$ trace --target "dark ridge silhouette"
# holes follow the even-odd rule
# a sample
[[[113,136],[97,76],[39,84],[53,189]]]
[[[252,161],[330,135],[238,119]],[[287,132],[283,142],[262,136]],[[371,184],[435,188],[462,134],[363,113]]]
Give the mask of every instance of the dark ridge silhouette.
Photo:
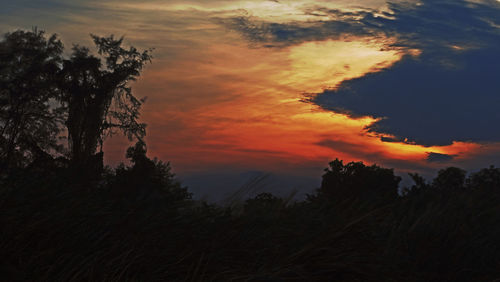
[[[122,39],[93,37],[99,50],[99,56],[93,56],[85,47],[75,47],[71,58],[63,58],[63,46],[54,35],[47,39],[42,31],[8,33],[0,42],[0,164],[0,277],[5,281],[494,281],[500,280],[500,168],[491,167],[469,174],[459,168],[450,167],[440,171],[430,183],[417,174],[409,174],[415,183],[398,194],[399,177],[395,176],[393,170],[359,162],[344,163],[337,159],[330,163],[323,176],[321,187],[302,201],[263,193],[242,202],[231,200],[224,206],[193,200],[190,192],[177,181],[169,163],[149,158],[144,140],[145,128],[138,120],[141,101],[133,96],[127,82],[138,76],[145,62],[150,59],[149,53],[121,47]],[[103,152],[98,152],[99,144],[113,126],[139,140],[125,152],[130,165],[121,164],[115,168],[102,166]],[[57,139],[66,126],[69,132],[69,146],[65,149]],[[260,185],[262,178],[257,178],[242,189],[253,190],[252,185]],[[117,108],[111,106],[113,99],[118,99]]]

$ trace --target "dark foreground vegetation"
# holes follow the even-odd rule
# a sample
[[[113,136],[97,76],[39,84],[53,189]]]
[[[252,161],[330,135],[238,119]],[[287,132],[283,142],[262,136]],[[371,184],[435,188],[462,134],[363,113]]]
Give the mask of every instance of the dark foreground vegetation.
[[[16,171],[2,182],[0,206],[1,241],[0,246],[0,274],[6,281],[239,281],[494,281],[500,278],[500,169],[494,168],[484,169],[466,179],[463,171],[453,168],[443,169],[431,184],[420,182],[402,197],[396,194],[398,179],[387,169],[355,163],[332,162],[330,170],[325,173],[322,187],[305,201],[296,202],[265,194],[225,207],[192,200],[189,193],[176,182],[167,165],[147,158],[139,146],[128,151],[133,165],[105,171],[99,182],[83,186],[75,183],[67,169],[59,167],[56,162]]]
[[[55,36],[48,39],[36,30],[32,32],[20,31],[6,35],[0,43],[0,205],[0,278],[4,281],[315,281],[500,281],[500,168],[490,167],[469,175],[459,168],[442,169],[432,182],[427,182],[417,174],[411,174],[415,184],[398,195],[399,179],[392,170],[356,162],[345,164],[339,160],[332,161],[325,171],[321,187],[302,201],[280,198],[266,193],[224,206],[193,200],[188,190],[175,180],[168,164],[145,156],[144,125],[137,122],[141,100],[134,98],[127,83],[137,76],[150,57],[149,53],[121,47],[121,39],[93,37],[99,52],[93,56],[88,49],[76,46],[70,58],[62,58],[63,47]],[[121,165],[114,169],[103,166],[99,144],[114,128],[140,140],[125,153],[131,165]],[[57,140],[67,132],[67,147]]]

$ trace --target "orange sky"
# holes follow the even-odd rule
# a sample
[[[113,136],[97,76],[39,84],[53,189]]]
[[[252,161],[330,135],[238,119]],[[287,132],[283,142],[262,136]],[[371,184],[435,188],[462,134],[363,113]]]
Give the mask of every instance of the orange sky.
[[[139,3],[135,1],[77,1],[73,3],[77,8],[67,7],[58,12],[25,8],[0,25],[0,29],[5,32],[19,27],[29,28],[19,14],[36,14],[40,27],[49,33],[58,32],[68,48],[73,43],[92,45],[88,33],[125,35],[127,43],[140,48],[155,47],[153,63],[147,67],[133,88],[137,97],[149,96],[142,110],[142,120],[148,124],[147,139],[149,155],[171,161],[175,171],[182,175],[204,171],[230,168],[306,174],[313,170],[319,175],[328,162],[336,158],[352,161],[363,161],[396,168],[401,172],[469,163],[493,151],[500,151],[498,144],[479,144],[456,142],[447,146],[424,147],[420,145],[381,141],[382,136],[367,132],[366,127],[378,120],[374,117],[350,118],[345,115],[324,110],[313,104],[302,101],[309,95],[337,87],[344,81],[388,68],[405,56],[420,56],[420,50],[391,49],[389,45],[398,41],[397,37],[388,38],[378,35],[371,37],[342,36],[334,40],[310,41],[271,48],[250,42],[236,32],[220,23],[227,17],[244,17],[259,21],[288,22],[308,24],[311,17],[303,11],[316,5],[332,9],[354,11],[362,9],[377,9],[385,17],[391,17],[385,0],[344,0],[338,1],[284,0],[280,1],[252,0],[177,0],[167,1],[149,0]],[[125,149],[130,143],[122,138],[115,137],[105,143],[106,163],[115,164],[124,159]],[[456,156],[451,163],[429,163],[426,159],[431,152]]]
[[[334,88],[347,79],[354,78],[389,67],[407,53],[418,57],[418,50],[389,50],[383,47],[396,39],[380,38],[350,38],[334,41],[309,42],[286,48],[253,48],[233,34],[226,34],[226,43],[210,43],[201,51],[187,49],[183,52],[192,58],[187,60],[182,55],[168,64],[155,63],[136,86],[137,93],[149,93],[154,94],[144,108],[144,120],[149,123],[148,137],[151,153],[170,160],[182,171],[195,171],[217,165],[250,167],[254,166],[266,170],[279,170],[284,162],[300,167],[301,163],[312,163],[325,164],[336,157],[349,161],[359,160],[384,164],[389,160],[406,161],[426,166],[427,154],[431,152],[456,155],[463,159],[478,149],[479,145],[457,142],[448,146],[434,147],[392,142],[382,142],[379,135],[368,133],[364,128],[378,120],[372,117],[354,119],[342,114],[325,111],[316,106],[302,101],[305,93],[315,93],[327,88]]]

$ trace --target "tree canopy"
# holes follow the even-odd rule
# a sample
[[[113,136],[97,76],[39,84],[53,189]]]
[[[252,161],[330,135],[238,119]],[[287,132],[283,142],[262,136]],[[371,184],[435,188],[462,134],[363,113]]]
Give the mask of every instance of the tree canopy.
[[[325,173],[322,178],[321,188],[319,189],[319,193],[330,199],[343,199],[352,197],[369,199],[373,200],[389,198],[394,199],[398,194],[398,186],[401,179],[399,176],[395,176],[392,169],[383,168],[376,165],[367,166],[361,162],[351,162],[344,165],[342,160],[337,159],[329,163],[329,167],[325,169]]]
[[[60,144],[58,140],[64,115],[54,103],[58,89],[58,78],[61,68],[63,45],[55,34],[46,39],[45,33],[36,29],[32,31],[24,31],[20,30],[5,34],[0,41],[0,158],[2,162],[1,166],[5,168],[25,165],[41,154],[51,150],[60,151]]]
[[[130,140],[135,139],[141,140],[145,135],[146,124],[139,122],[140,108],[144,100],[134,96],[130,85],[140,74],[145,64],[151,61],[151,49],[140,51],[134,47],[123,48],[123,37],[116,39],[113,35],[106,37],[91,35],[98,54],[93,54],[88,47],[74,45],[70,57],[63,57],[64,46],[55,34],[47,38],[44,32],[35,29],[31,31],[20,30],[5,34],[0,42],[0,155],[3,167],[23,167],[38,156],[56,152],[63,153],[60,138],[66,133],[68,142],[66,156],[75,168],[93,167],[101,157],[95,154],[105,138],[119,131],[125,134]]]
[[[98,147],[106,136],[112,135],[117,129],[122,131],[130,139],[134,138],[141,139],[145,136],[145,124],[138,122],[139,110],[143,100],[138,99],[134,96],[128,83],[135,80],[139,75],[144,65],[151,60],[150,49],[142,52],[133,47],[126,49],[122,47],[123,38],[116,39],[112,36],[106,37],[91,36],[97,48],[99,56],[92,55],[87,47],[74,46],[72,56],[64,61],[61,71],[61,93],[60,100],[67,108],[68,116],[66,122],[68,133],[71,160],[79,166],[85,166]]]

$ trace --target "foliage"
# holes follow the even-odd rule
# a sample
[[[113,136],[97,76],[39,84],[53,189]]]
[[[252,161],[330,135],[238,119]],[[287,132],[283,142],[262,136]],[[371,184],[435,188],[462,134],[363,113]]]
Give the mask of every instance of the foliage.
[[[467,186],[471,188],[481,189],[485,190],[498,189],[500,186],[500,168],[495,168],[493,165],[488,168],[484,168],[477,172],[472,174],[467,180]]]
[[[68,109],[68,116],[66,121],[72,160],[79,165],[85,165],[106,136],[112,135],[118,129],[124,132],[131,140],[135,137],[141,140],[145,135],[145,124],[138,122],[140,106],[144,100],[139,100],[133,95],[128,83],[135,80],[139,76],[144,64],[151,60],[150,50],[140,52],[134,47],[125,50],[122,46],[123,38],[116,39],[112,36],[108,37],[92,36],[100,57],[91,54],[87,47],[73,46],[73,52],[70,58],[65,60],[61,72],[61,101]]]
[[[46,39],[45,32],[34,29],[33,31],[17,31],[5,34],[0,43],[0,151],[1,168],[16,168],[23,167],[38,159],[48,159],[55,153],[63,153],[60,138],[67,131],[70,163],[82,178],[95,178],[94,168],[102,166],[102,154],[95,154],[105,138],[121,130],[129,139],[141,140],[145,135],[145,124],[139,122],[139,111],[144,99],[137,99],[133,94],[129,84],[139,76],[145,64],[151,61],[151,50],[140,51],[133,47],[127,49],[122,46],[123,38],[91,36],[97,48],[98,55],[93,55],[88,48],[75,45],[69,58],[64,58],[62,44],[55,34]]]
[[[170,163],[165,163],[156,159],[151,160],[146,155],[146,144],[142,141],[138,141],[135,146],[128,148],[126,156],[133,165],[128,167],[122,164],[118,166],[113,177],[109,182],[110,189],[115,193],[116,197],[122,196],[139,201],[149,198],[160,198],[172,202],[177,202],[190,199],[192,195],[175,179],[175,175],[171,171]]]
[[[448,167],[448,168],[440,170],[437,177],[433,181],[432,185],[440,189],[450,190],[453,189],[461,189],[465,188],[466,173],[467,172],[459,168],[453,167]]]
[[[323,176],[321,187],[318,192],[325,197],[331,199],[340,199],[353,197],[372,200],[379,199],[393,199],[397,197],[399,183],[402,178],[395,176],[392,169],[382,168],[376,165],[367,166],[360,162],[351,162],[345,165],[341,160],[337,159],[329,163],[329,168],[325,169],[325,173]]]
[[[38,157],[42,157],[49,152],[60,151],[57,138],[61,128],[62,118],[60,109],[53,104],[57,85],[57,75],[62,59],[63,46],[55,34],[46,39],[44,32],[35,29],[29,32],[20,30],[6,34],[0,42],[0,158],[2,162],[0,169],[24,166]]]

